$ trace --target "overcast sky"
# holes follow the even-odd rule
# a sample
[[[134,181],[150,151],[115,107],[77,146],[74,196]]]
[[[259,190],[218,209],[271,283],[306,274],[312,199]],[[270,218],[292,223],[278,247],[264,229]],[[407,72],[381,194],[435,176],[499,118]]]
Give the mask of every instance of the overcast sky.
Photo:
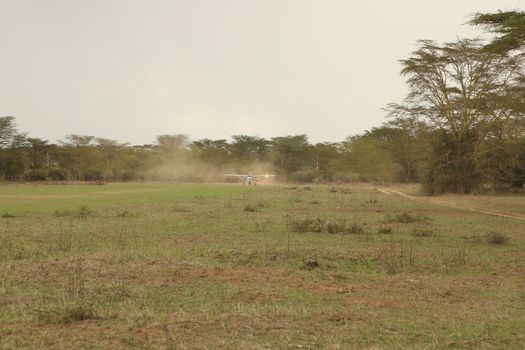
[[[399,60],[408,57],[418,39],[452,41],[459,37],[474,37],[482,32],[464,24],[472,13],[520,9],[523,0],[396,0],[386,1],[311,0],[0,0],[0,116],[11,115],[16,118],[20,130],[54,142],[71,133],[109,138],[134,144],[152,143],[159,134],[187,134],[194,140],[206,137],[216,139],[242,134],[271,137],[306,133],[312,142],[337,141],[379,125],[386,119],[382,108],[391,102],[400,102],[407,91],[400,75]]]

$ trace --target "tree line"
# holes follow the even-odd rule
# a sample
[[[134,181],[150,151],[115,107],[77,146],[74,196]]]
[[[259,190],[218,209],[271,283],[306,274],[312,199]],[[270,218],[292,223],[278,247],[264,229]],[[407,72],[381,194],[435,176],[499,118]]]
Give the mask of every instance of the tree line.
[[[233,135],[231,141],[204,139],[193,141],[186,135],[159,135],[153,144],[137,146],[97,137],[71,134],[55,144],[39,138],[32,138],[18,130],[13,116],[0,117],[0,181],[122,181],[143,180],[220,181],[224,172],[272,171],[283,180],[301,182],[344,182],[361,181],[390,182],[421,182],[429,193],[455,192],[469,193],[487,189],[500,191],[523,187],[525,180],[525,78],[524,74],[525,52],[525,12],[512,11],[474,15],[468,23],[493,34],[490,40],[460,39],[451,43],[438,43],[428,40],[419,41],[417,48],[408,58],[401,61],[409,92],[404,101],[391,104],[385,109],[389,119],[382,125],[339,142],[310,143],[306,135],[291,135],[267,139],[249,135]]]

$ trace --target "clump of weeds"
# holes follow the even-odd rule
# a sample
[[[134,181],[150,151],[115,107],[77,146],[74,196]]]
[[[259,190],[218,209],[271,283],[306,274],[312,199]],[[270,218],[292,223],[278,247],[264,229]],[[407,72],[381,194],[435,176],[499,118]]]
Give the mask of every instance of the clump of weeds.
[[[425,228],[415,228],[411,233],[412,236],[417,237],[433,237],[437,235],[437,234],[434,230]]]
[[[369,199],[363,203],[362,206],[363,207],[371,207],[382,206],[383,203],[380,201],[376,199]]]
[[[335,187],[331,187],[329,191],[331,192],[329,193],[335,193],[348,194],[352,194],[353,192],[352,190],[345,188]]]
[[[260,210],[259,208],[254,205],[250,204],[246,204],[248,205],[245,205],[243,210],[247,212],[259,212]]]
[[[133,216],[131,212],[126,209],[125,209],[121,211],[117,211],[116,216],[119,217],[126,218],[124,217],[129,217]]]
[[[290,218],[289,224],[291,232],[304,233],[310,232],[317,233],[342,234],[364,234],[365,230],[364,225],[356,222],[351,222],[351,223],[344,219],[333,219],[319,218],[320,217],[312,219],[308,218],[304,219],[300,219]]]
[[[393,215],[387,215],[384,220],[385,223],[411,223],[425,221],[430,219],[428,217],[424,217],[420,215],[413,214],[409,212],[405,211],[404,213]]]
[[[491,232],[490,232],[485,235],[485,239],[489,244],[496,245],[502,245],[507,243],[511,240],[509,236],[505,234],[500,232],[493,231]]]
[[[39,322],[50,324],[64,324],[98,318],[93,304],[85,300],[76,300],[56,305],[45,305],[41,306],[34,311]]]
[[[306,258],[305,261],[305,267],[309,270],[314,269],[318,267],[319,267],[319,263],[318,263],[317,259],[311,258]]]
[[[54,215],[56,217],[74,217],[85,218],[94,216],[94,213],[92,209],[88,206],[84,205],[85,206],[81,206],[76,209],[67,209],[55,210]]]
[[[318,233],[323,232],[324,227],[326,223],[326,219],[318,218],[312,219],[306,218],[308,219],[298,219],[290,218],[289,224],[290,226],[290,230],[293,232],[301,233],[314,232]]]
[[[81,218],[85,218],[93,216],[94,212],[93,211],[89,206],[83,205],[78,208],[76,212],[76,216]]]
[[[263,202],[259,202],[255,204],[249,204],[245,205],[243,210],[247,212],[258,212],[267,205]]]
[[[4,218],[14,218],[18,217],[14,214],[6,212],[7,213],[2,214],[1,217]]]

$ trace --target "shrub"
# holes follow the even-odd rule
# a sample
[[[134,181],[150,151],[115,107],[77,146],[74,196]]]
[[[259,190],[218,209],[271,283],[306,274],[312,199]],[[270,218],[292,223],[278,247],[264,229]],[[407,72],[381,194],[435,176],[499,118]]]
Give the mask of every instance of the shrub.
[[[404,213],[393,215],[395,216],[388,215],[386,216],[384,221],[387,223],[412,223],[422,221],[427,218],[416,215],[410,213],[405,211]]]
[[[487,233],[485,237],[486,239],[489,244],[499,245],[508,243],[510,241],[510,237],[502,233],[501,233],[493,231],[488,233]]]
[[[300,233],[313,232],[319,233],[324,231],[323,230],[327,219],[318,218],[314,219],[292,219],[290,225],[292,231]]]
[[[259,207],[255,205],[249,204],[247,204],[246,206],[245,204],[244,211],[249,212],[256,212],[260,211]]]
[[[301,233],[311,232],[316,233],[343,234],[364,234],[365,232],[363,225],[354,222],[349,224],[345,219],[339,219],[331,220],[323,218],[316,218],[314,219],[291,219],[290,224],[291,231]]]
[[[417,228],[413,230],[411,234],[415,237],[432,237],[436,235],[436,234],[433,230],[427,229],[423,229]]]
[[[93,215],[93,211],[89,207],[84,205],[84,206],[79,207],[76,213],[76,216],[83,218],[85,218]]]
[[[68,208],[65,209],[55,210],[54,215],[56,217],[68,217],[73,216],[82,218],[86,218],[92,216],[93,216],[93,210],[87,206],[83,205],[85,206],[81,206],[75,210],[67,209]]]
[[[36,310],[36,315],[39,321],[46,323],[69,323],[77,321],[82,321],[97,318],[94,308],[91,304],[85,301],[76,301],[66,305],[48,306],[40,308]]]

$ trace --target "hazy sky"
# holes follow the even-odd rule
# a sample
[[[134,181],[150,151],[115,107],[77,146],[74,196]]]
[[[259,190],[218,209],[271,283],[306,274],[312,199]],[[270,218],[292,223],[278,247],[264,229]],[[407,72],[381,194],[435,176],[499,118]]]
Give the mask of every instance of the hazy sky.
[[[270,137],[306,133],[312,142],[337,141],[379,125],[386,119],[382,109],[390,102],[400,102],[407,91],[399,73],[399,60],[408,57],[418,39],[453,41],[459,36],[474,37],[482,32],[464,24],[472,13],[520,9],[523,0],[404,0],[362,1],[340,0],[5,0],[0,0],[0,115],[14,115],[21,130],[54,142],[71,133],[111,138],[136,144],[152,143],[159,134],[188,134],[192,139],[209,138],[228,138],[236,133]]]

